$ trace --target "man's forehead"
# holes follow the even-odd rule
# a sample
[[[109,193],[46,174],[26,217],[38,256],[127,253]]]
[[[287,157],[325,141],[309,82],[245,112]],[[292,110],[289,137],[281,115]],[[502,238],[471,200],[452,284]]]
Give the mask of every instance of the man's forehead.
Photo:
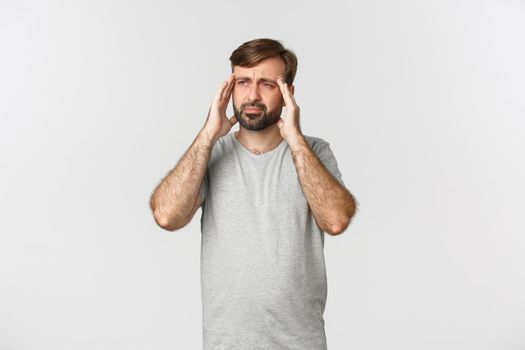
[[[253,67],[249,68],[236,66],[235,68],[234,66],[234,75],[237,76],[247,76],[268,77],[272,77],[273,75],[277,75],[279,74],[277,70],[273,69],[269,69],[265,67]]]
[[[257,65],[252,67],[234,66],[234,76],[242,75],[273,78],[277,78],[278,74],[283,74],[284,70],[284,62],[277,60],[272,59],[268,59],[261,62]]]
[[[250,79],[252,79],[273,80],[277,75],[274,78],[273,74],[265,74],[264,71],[256,72],[255,71],[249,72],[245,72],[239,71],[241,72],[235,72],[234,74],[234,78],[237,79],[245,78]]]

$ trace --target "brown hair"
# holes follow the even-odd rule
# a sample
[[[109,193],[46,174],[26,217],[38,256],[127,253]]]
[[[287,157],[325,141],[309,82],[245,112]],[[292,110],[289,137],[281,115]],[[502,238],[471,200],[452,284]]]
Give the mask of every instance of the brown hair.
[[[281,57],[285,64],[285,81],[288,85],[292,85],[296,74],[298,63],[295,53],[289,49],[287,49],[282,45],[280,41],[267,38],[259,38],[244,43],[236,49],[233,52],[230,57],[232,73],[235,65],[249,68],[254,66],[265,59],[273,57]]]

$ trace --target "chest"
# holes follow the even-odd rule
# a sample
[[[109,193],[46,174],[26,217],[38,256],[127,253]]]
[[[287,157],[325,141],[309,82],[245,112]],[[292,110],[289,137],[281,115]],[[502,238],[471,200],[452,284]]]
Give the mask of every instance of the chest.
[[[270,158],[261,160],[246,159],[237,154],[232,154],[210,164],[209,169],[209,195],[210,203],[216,208],[220,208],[224,215],[242,213],[266,215],[266,217],[273,217],[284,212],[304,212],[308,210],[308,204],[305,196],[292,158],[290,153],[283,153]]]

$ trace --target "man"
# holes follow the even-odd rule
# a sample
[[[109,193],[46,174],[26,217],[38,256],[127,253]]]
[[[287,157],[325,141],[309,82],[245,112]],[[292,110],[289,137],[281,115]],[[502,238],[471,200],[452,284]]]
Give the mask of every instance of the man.
[[[347,227],[356,210],[356,202],[345,186],[329,143],[320,138],[303,135],[300,126],[300,109],[294,97],[293,82],[297,67],[297,59],[294,53],[273,39],[256,39],[243,44],[232,53],[230,59],[233,72],[218,90],[210,108],[205,124],[190,147],[172,170],[153,192],[150,203],[156,222],[166,230],[174,231],[188,224],[198,208],[202,206],[201,286],[203,309],[203,344],[205,350],[291,349],[320,350],[327,348],[323,316],[326,300],[327,286],[324,256],[324,232],[333,235],[341,234]],[[234,116],[228,118],[225,114],[231,95],[233,99]],[[229,133],[235,122],[239,122],[239,131]],[[287,110],[285,118],[280,118],[283,107]]]

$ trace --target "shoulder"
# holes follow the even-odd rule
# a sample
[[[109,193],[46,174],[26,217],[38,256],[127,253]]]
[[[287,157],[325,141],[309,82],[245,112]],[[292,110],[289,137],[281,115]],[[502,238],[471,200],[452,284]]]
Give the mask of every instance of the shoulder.
[[[218,162],[225,162],[230,161],[233,155],[235,146],[232,137],[232,132],[217,139],[213,146],[211,150],[210,157],[208,162],[208,166],[214,166]]]
[[[233,132],[231,132],[224,135],[217,139],[216,143],[214,144],[219,145],[222,147],[231,147],[233,143],[233,137],[235,137]]]
[[[229,133],[219,138],[215,143],[212,150],[212,153],[230,153],[233,148],[235,147],[234,140],[233,138],[235,137],[233,133]]]
[[[305,139],[309,144],[314,152],[318,153],[317,152],[329,146],[329,142],[320,137],[312,136],[308,135],[304,135]]]

